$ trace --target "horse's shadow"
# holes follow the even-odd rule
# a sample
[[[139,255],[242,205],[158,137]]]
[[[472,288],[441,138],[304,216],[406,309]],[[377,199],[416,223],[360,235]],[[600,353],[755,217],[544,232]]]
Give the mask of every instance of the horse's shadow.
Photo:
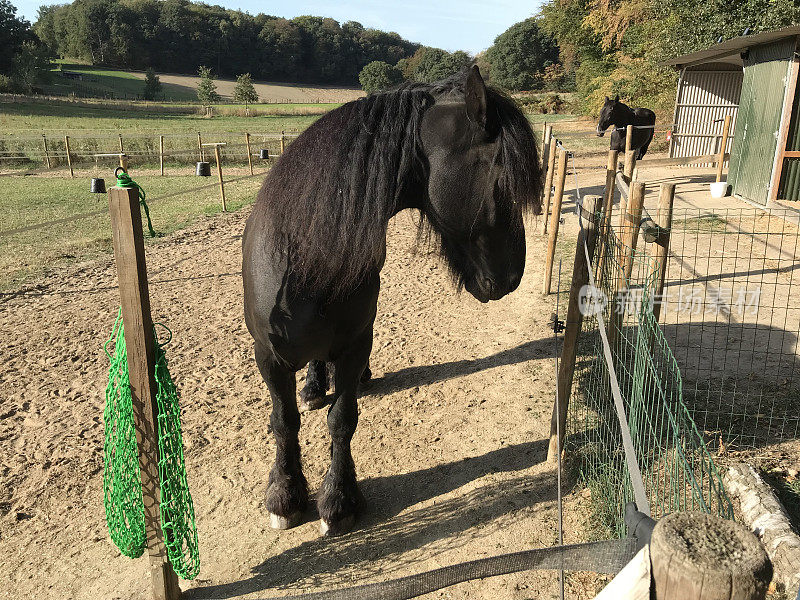
[[[394,372],[385,373],[382,377],[372,379],[362,390],[362,395],[383,395],[447,380],[476,373],[487,369],[526,362],[530,360],[555,357],[558,347],[551,336],[543,339],[530,341],[485,357],[474,359],[453,361],[436,364],[407,367]]]
[[[549,469],[531,476],[527,474],[484,483],[479,480],[496,473],[508,473],[526,469],[545,460],[547,448],[546,439],[508,446],[485,454],[409,473],[363,480],[359,483],[366,500],[366,509],[355,532],[336,538],[317,538],[270,557],[251,569],[252,576],[239,581],[187,590],[186,598],[228,598],[257,592],[270,588],[297,589],[310,587],[351,585],[369,577],[389,578],[392,573],[493,531],[512,521],[516,512],[551,508],[556,496],[555,478]],[[429,501],[471,482],[479,483],[468,491],[443,501]],[[426,504],[402,514],[403,509],[418,503]]]

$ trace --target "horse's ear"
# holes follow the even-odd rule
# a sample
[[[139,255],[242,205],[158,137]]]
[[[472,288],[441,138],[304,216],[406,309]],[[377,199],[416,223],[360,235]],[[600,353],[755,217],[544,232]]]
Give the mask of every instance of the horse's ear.
[[[471,121],[485,128],[487,124],[488,100],[488,95],[487,90],[477,65],[473,65],[470,69],[466,82],[465,91],[465,99],[467,115]]]
[[[618,103],[620,100],[620,96],[617,94],[614,101]]]

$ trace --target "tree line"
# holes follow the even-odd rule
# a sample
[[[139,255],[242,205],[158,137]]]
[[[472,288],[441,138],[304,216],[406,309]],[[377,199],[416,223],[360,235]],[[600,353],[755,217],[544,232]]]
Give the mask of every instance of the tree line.
[[[573,79],[583,113],[596,115],[607,96],[619,95],[637,106],[646,106],[661,114],[668,114],[673,106],[677,75],[673,69],[661,66],[662,61],[708,47],[719,41],[739,36],[748,28],[753,33],[770,30],[800,22],[800,4],[795,0],[623,0],[548,0],[540,11],[540,25],[544,32],[557,40],[565,77]]]
[[[355,21],[340,23],[330,18],[302,16],[290,20],[264,14],[251,15],[240,11],[183,0],[76,0],[70,4],[40,7],[34,29],[39,38],[54,55],[88,60],[92,64],[139,70],[150,68],[163,72],[197,73],[200,66],[211,68],[217,76],[233,77],[247,72],[257,79],[318,83],[355,84],[361,68],[372,60],[382,60],[394,64],[402,58],[413,56],[419,45],[404,39],[396,33],[367,28]]]

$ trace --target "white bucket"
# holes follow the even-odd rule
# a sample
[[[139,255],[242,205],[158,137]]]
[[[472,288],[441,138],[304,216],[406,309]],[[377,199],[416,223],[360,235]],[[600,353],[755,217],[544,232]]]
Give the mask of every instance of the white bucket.
[[[710,191],[711,197],[717,199],[722,198],[728,195],[729,187],[727,181],[722,181],[718,182],[714,182],[710,184]]]

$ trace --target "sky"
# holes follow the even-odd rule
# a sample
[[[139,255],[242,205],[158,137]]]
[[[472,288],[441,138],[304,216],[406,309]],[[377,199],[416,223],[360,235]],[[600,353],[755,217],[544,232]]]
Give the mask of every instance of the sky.
[[[400,0],[391,1],[351,0],[336,2],[297,0],[275,0],[268,2],[253,0],[205,0],[209,4],[219,4],[228,8],[237,9],[254,14],[261,12],[287,18],[305,15],[331,17],[341,22],[355,20],[368,27],[397,32],[406,39],[426,45],[443,48],[449,51],[464,50],[474,54],[489,47],[497,36],[515,23],[534,15],[541,4],[541,0]],[[10,0],[18,10],[18,14],[34,23],[39,5],[51,2],[41,0]]]

